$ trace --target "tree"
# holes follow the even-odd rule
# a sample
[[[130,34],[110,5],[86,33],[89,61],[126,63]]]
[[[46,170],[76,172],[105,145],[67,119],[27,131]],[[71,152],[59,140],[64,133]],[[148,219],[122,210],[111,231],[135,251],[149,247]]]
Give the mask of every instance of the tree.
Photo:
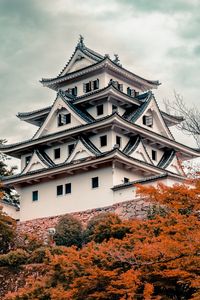
[[[2,207],[0,205],[0,253],[5,253],[9,251],[10,250],[14,243],[15,234],[16,224],[14,220],[8,216],[2,211]],[[2,197],[2,192],[1,195]]]
[[[117,238],[122,239],[129,230],[128,226],[124,226],[121,219],[116,214],[112,213],[100,213],[100,214],[91,218],[87,225],[86,229],[84,233],[84,240],[86,243],[90,241],[94,241],[98,243],[100,243],[104,241],[104,240],[108,240],[113,237],[113,238]]]
[[[77,219],[70,215],[64,215],[59,221],[55,229],[56,231],[54,236],[54,240],[56,243],[56,245],[63,245],[69,247],[73,245],[79,247],[81,247],[82,243],[82,239],[83,231],[81,222]]]
[[[15,188],[6,187],[2,185],[1,186],[0,190],[3,194],[2,200],[17,207],[19,207],[19,196],[15,190],[13,189]],[[7,160],[9,159],[8,156],[2,153],[0,153],[0,178],[7,176],[13,175],[14,171],[18,168],[15,166],[14,166],[10,168],[9,169],[6,163]],[[0,145],[5,144],[6,142],[6,140],[0,140]]]
[[[147,200],[166,207],[165,214],[154,213],[150,219],[142,220],[134,220],[122,223],[129,228],[129,232],[121,239],[111,238],[100,243],[91,242],[80,249],[69,247],[63,254],[52,255],[49,262],[45,263],[43,267],[47,275],[27,279],[27,285],[15,293],[8,294],[6,299],[12,300],[39,299],[44,300],[48,299],[93,300],[130,300],[181,299],[200,300],[200,222],[199,218],[200,200],[200,179],[194,179],[187,183],[170,187],[160,184],[156,187],[138,186],[138,193]]]
[[[183,117],[183,121],[178,124],[177,128],[182,130],[184,132],[189,135],[192,135],[195,139],[197,143],[197,144],[200,148],[200,111],[194,106],[190,108],[185,103],[182,96],[179,94],[175,92],[174,95],[175,95],[174,100],[175,101],[171,101],[165,100],[165,106],[168,112],[178,116]]]

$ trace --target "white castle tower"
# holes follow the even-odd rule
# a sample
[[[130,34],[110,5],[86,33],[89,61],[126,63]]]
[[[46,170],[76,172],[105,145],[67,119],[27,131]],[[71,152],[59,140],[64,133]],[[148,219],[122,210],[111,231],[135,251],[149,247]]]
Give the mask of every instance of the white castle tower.
[[[151,90],[159,86],[159,82],[145,79],[127,70],[120,64],[118,56],[113,60],[107,55],[103,56],[85,46],[83,38],[81,37],[70,60],[57,77],[41,80],[42,85],[56,91],[57,95],[52,105],[39,110],[17,114],[20,119],[38,127],[38,129],[32,138],[19,143],[2,146],[1,151],[6,154],[21,160],[21,172],[16,175],[4,178],[3,183],[8,186],[14,186],[20,195],[21,200],[20,217],[22,221],[36,218],[53,216],[72,212],[107,206],[116,203],[134,199],[135,188],[134,183],[154,183],[162,181],[169,185],[173,183],[184,179],[184,174],[179,162],[200,156],[198,151],[175,141],[170,131],[170,127],[182,121],[182,118],[173,116],[161,111]]]

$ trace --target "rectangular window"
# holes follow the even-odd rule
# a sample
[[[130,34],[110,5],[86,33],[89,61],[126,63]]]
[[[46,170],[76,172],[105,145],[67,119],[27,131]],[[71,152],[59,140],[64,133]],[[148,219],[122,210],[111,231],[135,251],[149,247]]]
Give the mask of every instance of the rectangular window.
[[[105,136],[101,136],[100,139],[100,146],[103,147],[107,145],[107,135],[103,135]]]
[[[121,145],[121,137],[120,136],[116,136],[116,143],[119,147],[120,149]]]
[[[32,201],[38,201],[38,191],[33,191],[32,194]]]
[[[85,84],[85,91],[86,93],[91,91],[92,89],[91,85],[91,81]]]
[[[94,81],[93,82],[93,90],[99,89],[99,79],[98,79]]]
[[[101,105],[97,105],[97,115],[100,116],[98,115],[103,115],[104,111],[103,107],[104,109],[103,104],[99,104]]]
[[[157,152],[154,150],[152,150],[152,160],[156,161],[157,159]]]
[[[74,144],[70,144],[69,146],[68,144],[68,154],[69,156],[72,152],[74,148]]]
[[[129,182],[129,178],[124,177],[124,183],[128,183]]]
[[[65,194],[67,194],[71,193],[71,183],[67,183],[66,185],[65,183]]]
[[[55,150],[54,148],[54,159],[59,159],[60,157],[60,148],[56,148]]]
[[[153,123],[153,119],[152,115],[148,116],[143,116],[143,124],[149,127],[152,127]]]
[[[57,196],[63,195],[63,185],[58,185],[57,188]]]
[[[32,156],[28,156],[26,157],[25,158],[25,165],[27,166],[30,161],[31,157]]]
[[[96,188],[99,187],[99,178],[98,177],[94,177],[93,179],[92,177],[92,188]]]
[[[61,126],[71,123],[71,114],[59,114],[58,117],[58,126]]]

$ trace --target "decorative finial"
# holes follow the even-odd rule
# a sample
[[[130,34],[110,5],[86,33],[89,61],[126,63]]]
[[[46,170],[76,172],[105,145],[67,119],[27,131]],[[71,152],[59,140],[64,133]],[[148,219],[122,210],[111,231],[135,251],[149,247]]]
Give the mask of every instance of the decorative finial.
[[[104,57],[106,58],[110,58],[109,54],[105,54]]]
[[[84,39],[84,38],[80,33],[79,38],[79,40],[77,46],[81,48],[84,47],[84,41],[83,43]]]
[[[118,54],[114,54],[115,59],[114,60],[115,63],[119,63],[120,62]]]

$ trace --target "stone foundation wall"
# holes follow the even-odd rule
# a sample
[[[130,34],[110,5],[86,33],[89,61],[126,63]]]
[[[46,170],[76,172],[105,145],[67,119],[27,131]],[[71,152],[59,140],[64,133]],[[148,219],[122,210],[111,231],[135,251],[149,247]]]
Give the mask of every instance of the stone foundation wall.
[[[101,213],[106,212],[112,212],[117,214],[123,219],[140,219],[145,217],[149,208],[149,204],[142,199],[134,199],[134,200],[118,203],[111,206],[104,207],[96,209],[92,209],[80,212],[71,213],[70,215],[72,215],[80,220],[85,226],[89,220],[93,217]],[[60,216],[56,216],[31,220],[18,223],[18,232],[23,233],[28,233],[36,235],[40,238],[45,240],[48,236],[48,229],[56,226],[59,220],[63,215],[58,215]]]

